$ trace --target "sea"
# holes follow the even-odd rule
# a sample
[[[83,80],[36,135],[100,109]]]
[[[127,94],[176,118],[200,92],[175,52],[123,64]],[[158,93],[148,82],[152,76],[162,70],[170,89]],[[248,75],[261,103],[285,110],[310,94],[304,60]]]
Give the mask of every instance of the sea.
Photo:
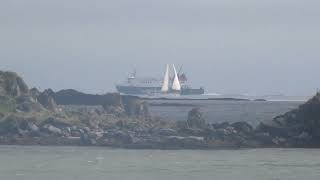
[[[99,147],[70,147],[48,146],[0,146],[0,179],[3,180],[165,180],[275,180],[319,180],[320,176],[320,149],[251,149],[229,150],[138,150],[115,149]]]
[[[271,120],[275,117],[285,113],[296,108],[300,105],[304,103],[304,101],[279,100],[275,101],[244,101],[222,100],[202,100],[197,99],[193,100],[148,100],[150,107],[150,111],[152,115],[166,121],[183,121],[187,120],[188,114],[189,111],[194,108],[199,108],[203,115],[203,116],[208,123],[216,123],[227,122],[232,123],[240,121],[244,121],[249,123],[254,126],[256,126],[261,122]]]
[[[50,146],[10,146],[0,145],[0,180],[107,180],[195,180],[302,180],[320,180],[320,149],[262,149],[212,150],[138,150],[118,149],[102,147]],[[245,121],[255,125],[262,121],[270,119],[297,107],[304,102],[298,101],[243,101],[185,100],[153,100],[150,112],[167,121],[186,120],[188,111],[195,107],[199,107],[203,113],[206,120],[213,123],[226,121],[230,122]]]

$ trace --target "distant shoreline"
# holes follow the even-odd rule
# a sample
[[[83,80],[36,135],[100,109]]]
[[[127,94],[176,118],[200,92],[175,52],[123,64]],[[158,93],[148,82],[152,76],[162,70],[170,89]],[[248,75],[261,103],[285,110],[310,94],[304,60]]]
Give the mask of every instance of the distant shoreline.
[[[261,98],[256,99],[240,98],[161,98],[143,97],[139,97],[140,99],[145,100],[150,100],[148,101],[157,100],[174,101],[235,101],[258,102],[304,102],[308,100],[300,99],[296,99],[292,100],[286,99],[259,99]]]
[[[187,100],[192,101],[196,100],[197,101],[206,101],[210,100],[223,101],[256,101],[254,100],[239,98],[204,98],[206,99],[202,98],[152,98],[140,97],[141,99],[146,100],[181,100],[185,101]],[[263,101],[268,101],[264,99],[263,99]]]

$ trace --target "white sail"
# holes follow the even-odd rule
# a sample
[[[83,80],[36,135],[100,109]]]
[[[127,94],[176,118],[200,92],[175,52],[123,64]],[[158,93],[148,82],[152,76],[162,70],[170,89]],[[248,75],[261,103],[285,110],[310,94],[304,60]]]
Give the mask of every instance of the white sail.
[[[174,80],[172,86],[172,90],[176,91],[180,91],[181,89],[181,87],[178,75],[177,74],[176,68],[175,67],[173,63],[174,75]]]
[[[169,90],[169,66],[167,63],[166,70],[164,78],[162,87],[161,91],[164,92],[168,92]]]

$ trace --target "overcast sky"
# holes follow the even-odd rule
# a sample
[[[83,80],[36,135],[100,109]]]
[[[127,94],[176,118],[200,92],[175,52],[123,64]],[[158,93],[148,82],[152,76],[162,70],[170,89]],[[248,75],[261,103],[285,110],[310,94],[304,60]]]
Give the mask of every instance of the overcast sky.
[[[67,88],[73,88],[87,92],[100,93],[108,91],[115,91],[114,84],[122,80],[136,67],[139,76],[163,76],[166,63],[182,64],[193,86],[204,86],[209,92],[226,93],[270,94],[281,93],[292,95],[312,95],[320,85],[320,0],[106,0],[50,0],[0,0],[0,69],[16,71],[24,77],[28,84],[44,89],[50,87],[56,90]]]

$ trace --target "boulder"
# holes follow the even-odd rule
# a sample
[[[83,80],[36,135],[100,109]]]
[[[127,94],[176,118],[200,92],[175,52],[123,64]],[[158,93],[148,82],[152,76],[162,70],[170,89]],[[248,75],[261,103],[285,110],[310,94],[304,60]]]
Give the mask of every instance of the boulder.
[[[241,121],[243,122],[238,122],[231,124],[231,128],[232,127],[238,132],[240,132],[244,134],[252,134],[254,129],[249,123],[245,122]]]
[[[41,126],[49,125],[48,124],[58,128],[61,129],[69,127],[72,127],[72,124],[65,122],[62,120],[58,119],[54,117],[50,117],[48,118],[41,123]]]
[[[127,132],[118,130],[112,130],[108,131],[108,132],[104,134],[104,138],[105,137],[109,139],[113,139],[118,145],[118,143],[123,144],[129,144],[133,143],[133,136]]]
[[[37,125],[31,122],[28,122],[28,130],[29,128],[31,132],[39,132],[40,129],[39,128]]]
[[[209,126],[206,123],[205,119],[203,117],[202,113],[201,113],[199,108],[194,108],[190,111],[189,111],[188,115],[188,119],[187,120],[188,127],[193,128],[205,128]]]
[[[47,124],[43,126],[43,130],[46,131],[51,134],[58,135],[62,135],[62,130],[50,124]]]
[[[79,131],[81,132],[80,137],[80,143],[83,145],[91,145],[91,141],[89,135],[86,133]]]

